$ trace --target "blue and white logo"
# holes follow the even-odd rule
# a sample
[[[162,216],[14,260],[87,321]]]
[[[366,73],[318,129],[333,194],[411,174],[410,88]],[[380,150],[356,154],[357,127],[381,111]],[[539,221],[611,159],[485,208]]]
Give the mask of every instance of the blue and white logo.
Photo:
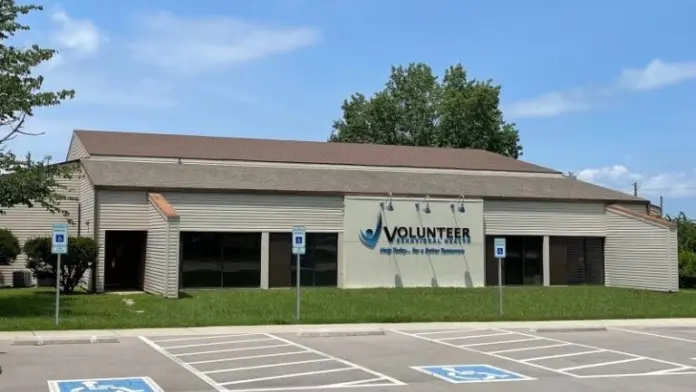
[[[129,378],[95,379],[49,381],[49,388],[51,392],[88,392],[92,391],[111,392],[164,392],[162,388],[157,385],[150,377],[131,377]]]
[[[377,215],[376,228],[372,229],[361,230],[359,234],[359,239],[361,243],[365,246],[370,249],[374,249],[379,241],[380,236],[383,229],[383,222],[381,212]]]
[[[442,366],[428,366],[412,367],[413,369],[430,375],[451,383],[465,383],[488,382],[535,380],[533,378],[509,371],[488,365],[444,365]]]

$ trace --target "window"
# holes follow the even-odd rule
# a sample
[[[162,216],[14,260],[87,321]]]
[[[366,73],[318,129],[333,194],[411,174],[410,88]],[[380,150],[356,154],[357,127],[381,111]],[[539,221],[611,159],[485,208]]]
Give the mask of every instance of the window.
[[[181,288],[219,288],[242,287],[260,287],[261,233],[231,233],[209,232],[181,232],[182,257],[181,264]]]
[[[503,263],[503,285],[539,285],[543,284],[543,237],[539,236],[505,236],[506,240],[506,257]],[[494,250],[493,248],[494,238],[499,236],[487,236],[486,241],[486,284],[491,285],[497,285],[498,261],[493,254]]]
[[[338,233],[306,233],[306,253],[300,257],[300,281],[302,286],[337,286],[338,268]],[[292,235],[288,233],[271,233],[270,238],[269,266],[270,272],[269,282],[271,287],[287,287],[296,285],[296,264],[297,256],[292,254]]]

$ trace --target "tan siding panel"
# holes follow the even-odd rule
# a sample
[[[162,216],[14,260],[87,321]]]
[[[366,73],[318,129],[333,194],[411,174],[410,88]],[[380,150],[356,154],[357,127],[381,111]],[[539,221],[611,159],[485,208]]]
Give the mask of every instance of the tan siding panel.
[[[179,276],[180,266],[179,262],[180,258],[180,240],[179,219],[169,220],[169,242],[168,246],[169,252],[167,256],[168,258],[168,267],[167,296],[171,298],[178,298],[179,294]]]
[[[167,221],[158,210],[151,202],[148,208],[149,229],[148,230],[146,254],[144,284],[144,291],[153,294],[166,295],[167,270],[167,238],[168,234],[167,227]]]
[[[94,207],[95,201],[95,191],[88,177],[85,174],[80,180],[79,196],[80,198],[80,236],[94,238],[95,211]]]
[[[168,192],[164,195],[180,216],[180,231],[290,231],[294,225],[304,225],[308,231],[341,231],[343,226],[343,196],[319,196],[275,195],[267,194],[261,195],[221,193],[178,193]]]
[[[618,206],[625,208],[633,212],[641,214],[648,214],[649,208],[648,210],[649,204],[647,203],[619,203]]]
[[[98,191],[97,196],[97,228],[99,248],[99,258],[96,281],[97,283],[97,291],[103,291],[104,287],[104,268],[105,246],[105,231],[110,230],[140,230],[147,231],[150,225],[147,196],[147,192],[125,191]]]
[[[23,205],[6,209],[4,215],[0,215],[0,227],[11,230],[18,238],[22,247],[27,239],[39,236],[50,236],[53,223],[66,223],[67,219],[60,214],[53,214],[38,206],[30,208]],[[69,179],[62,179],[58,182],[67,187],[59,192],[74,200],[64,200],[60,202],[61,209],[68,211],[71,222],[69,233],[72,237],[77,235],[78,199],[80,195],[80,184],[82,175],[78,174]],[[0,286],[11,285],[13,272],[25,269],[26,261],[26,256],[22,253],[13,264],[8,266],[0,266]]]
[[[73,135],[67,156],[67,161],[83,158],[89,157],[89,154],[80,140],[76,135]]]
[[[592,236],[603,236],[605,232],[605,205],[600,203],[511,201],[485,200],[484,205],[484,211],[485,231],[487,235],[503,234],[514,235]]]
[[[678,282],[675,278],[675,271],[677,266],[676,249],[676,241],[672,240],[673,235],[669,229],[660,227],[643,221],[639,219],[611,211],[607,211],[607,234],[605,246],[605,281],[607,286],[635,288],[663,291],[678,290]]]

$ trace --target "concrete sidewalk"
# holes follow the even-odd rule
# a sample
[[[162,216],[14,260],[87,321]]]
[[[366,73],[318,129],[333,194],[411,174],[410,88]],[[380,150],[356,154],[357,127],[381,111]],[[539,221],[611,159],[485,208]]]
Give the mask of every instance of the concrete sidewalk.
[[[35,337],[49,338],[122,337],[151,336],[228,334],[253,332],[258,333],[297,333],[304,332],[339,333],[357,333],[376,330],[397,329],[404,331],[427,330],[441,330],[471,328],[503,328],[507,329],[522,328],[537,328],[572,329],[622,327],[633,328],[677,328],[696,327],[696,318],[675,318],[673,319],[645,319],[593,320],[498,322],[453,322],[374,324],[286,325],[240,326],[195,327],[187,328],[159,328],[137,329],[37,331],[0,332],[0,340],[28,339]]]

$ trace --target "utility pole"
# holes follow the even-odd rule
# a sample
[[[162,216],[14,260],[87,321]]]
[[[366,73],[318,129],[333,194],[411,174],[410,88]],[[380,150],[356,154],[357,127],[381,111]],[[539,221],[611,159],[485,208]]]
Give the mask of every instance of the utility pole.
[[[634,196],[638,197],[638,182],[634,182],[633,185],[633,190]]]
[[[659,203],[660,213],[660,217],[663,217],[664,215],[663,211],[664,203],[663,197],[661,194]]]

